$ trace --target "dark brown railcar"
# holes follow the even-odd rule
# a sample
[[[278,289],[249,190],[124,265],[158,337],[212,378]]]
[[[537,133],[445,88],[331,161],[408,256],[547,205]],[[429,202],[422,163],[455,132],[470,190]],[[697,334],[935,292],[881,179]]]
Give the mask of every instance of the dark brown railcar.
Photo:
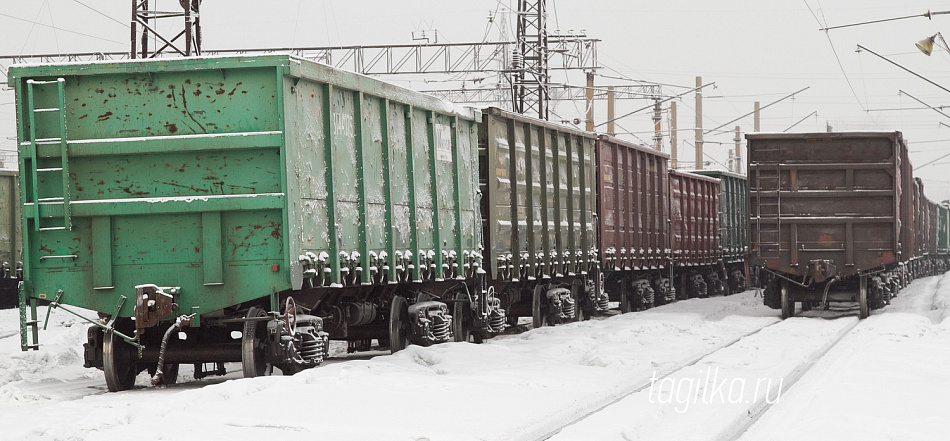
[[[719,226],[719,208],[720,180],[691,173],[670,170],[670,191],[671,247],[673,251],[674,279],[678,279],[678,298],[703,297],[713,294],[725,294],[725,287],[723,281],[725,277],[721,254]]]
[[[673,301],[670,260],[671,256],[669,213],[669,180],[668,171],[669,155],[650,148],[636,145],[601,134],[597,139],[596,149],[597,209],[599,230],[598,254],[605,280],[606,291],[614,294],[612,300],[619,301],[623,312],[653,306],[655,299],[659,302]]]
[[[774,308],[781,308],[783,317],[794,315],[796,302],[807,308],[819,303],[857,301],[863,318],[869,310],[881,307],[889,300],[889,291],[899,263],[910,257],[915,239],[912,168],[907,158],[906,146],[900,132],[856,132],[852,133],[769,134],[747,134],[750,195],[752,260],[772,277],[765,294],[765,303]]]

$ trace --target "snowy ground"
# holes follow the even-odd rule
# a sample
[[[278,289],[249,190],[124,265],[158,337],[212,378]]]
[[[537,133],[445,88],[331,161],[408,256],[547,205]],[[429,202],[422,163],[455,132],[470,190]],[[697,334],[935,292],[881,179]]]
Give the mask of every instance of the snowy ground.
[[[87,327],[63,311],[53,311],[49,330],[41,333],[42,351],[19,352],[16,311],[0,311],[0,428],[0,440],[256,439],[302,435],[322,440],[484,440],[539,439],[553,434],[555,439],[728,439],[769,403],[773,403],[741,440],[882,439],[940,439],[946,413],[936,400],[950,395],[950,321],[946,320],[950,303],[950,276],[918,280],[887,308],[858,323],[854,314],[815,313],[783,322],[750,291],[736,296],[680,302],[653,310],[499,337],[481,345],[463,343],[410,348],[400,353],[335,362],[289,377],[242,379],[235,364],[224,379],[190,380],[191,370],[183,366],[179,385],[149,389],[144,373],[134,391],[106,394],[101,371],[82,368],[82,345]],[[812,366],[808,358],[821,356],[831,341],[843,333],[848,335]],[[801,380],[782,393],[781,385],[800,376]]]

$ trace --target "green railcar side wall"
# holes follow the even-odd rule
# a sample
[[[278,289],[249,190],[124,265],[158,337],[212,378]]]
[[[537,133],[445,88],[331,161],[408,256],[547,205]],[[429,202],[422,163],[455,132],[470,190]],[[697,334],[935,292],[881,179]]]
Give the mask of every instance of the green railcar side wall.
[[[284,228],[283,136],[280,81],[286,60],[265,58],[164,60],[160,61],[29,66],[10,68],[10,83],[16,88],[26,295],[50,299],[62,291],[62,302],[111,314],[120,303],[119,316],[132,316],[135,285],[144,284],[182,288],[177,299],[180,313],[206,313],[287,287],[288,272]],[[62,93],[50,85],[60,82]]]
[[[476,185],[474,175],[477,111],[448,104],[432,97],[286,55],[25,66],[10,68],[10,83],[16,89],[22,196],[26,295],[51,299],[62,290],[62,302],[111,314],[125,296],[119,316],[132,316],[134,287],[145,283],[182,288],[177,299],[181,312],[206,313],[302,285],[298,256],[308,252],[327,255],[328,286],[368,283],[370,269],[414,264],[413,280],[420,278],[420,264],[428,265],[430,278],[443,275],[443,260],[477,255],[481,242]],[[66,161],[57,138],[65,126]],[[65,104],[61,119],[54,110],[61,97]],[[61,83],[64,91],[31,81]],[[396,251],[417,260],[396,262]],[[68,219],[69,229],[47,229]],[[356,281],[354,267],[365,269]],[[68,171],[54,171],[66,162]]]
[[[385,283],[403,279],[398,272],[409,271],[405,278],[413,281],[463,276],[466,263],[470,271],[481,248],[481,226],[478,211],[476,170],[477,158],[477,110],[449,105],[434,98],[356,75],[346,74],[315,63],[294,62],[286,81],[286,110],[289,135],[287,139],[290,201],[289,212],[292,259],[307,252],[327,257],[323,264],[328,277],[317,279],[317,283],[335,286],[371,284],[388,267]]]
[[[723,257],[726,262],[741,261],[748,252],[747,240],[749,233],[748,182],[745,176],[727,172],[714,170],[699,170],[694,173],[716,178],[721,180],[720,195],[720,221],[721,243],[723,250]]]
[[[0,263],[4,262],[8,263],[11,272],[15,270],[18,259],[19,261],[21,241],[19,240],[20,232],[19,199],[17,183],[18,177],[16,171],[0,171]]]
[[[525,117],[495,108],[486,109],[480,134],[483,158],[482,171],[488,198],[483,208],[486,221],[486,245],[491,253],[486,256],[491,280],[525,279],[585,273],[597,261],[594,218],[595,202],[594,134]]]

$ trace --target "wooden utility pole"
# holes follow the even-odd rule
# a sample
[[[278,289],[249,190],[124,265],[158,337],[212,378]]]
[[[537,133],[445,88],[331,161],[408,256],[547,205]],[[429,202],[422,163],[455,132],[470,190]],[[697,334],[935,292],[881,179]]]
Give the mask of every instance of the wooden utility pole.
[[[585,129],[590,132],[594,131],[594,111],[593,107],[594,101],[594,73],[590,71],[586,73],[587,84],[586,93],[586,122]]]
[[[654,146],[657,151],[662,151],[662,115],[660,101],[660,97],[654,97],[654,112],[653,119],[655,128],[654,141]]]
[[[671,168],[676,169],[677,165],[678,142],[677,135],[677,110],[676,101],[671,101],[670,114],[671,142]]]
[[[615,117],[615,95],[614,86],[607,86],[607,117],[608,121],[607,126],[607,134],[610,136],[616,136],[615,125],[614,121]]]
[[[732,166],[731,170],[736,173],[741,173],[742,168],[741,161],[741,145],[740,126],[735,126],[735,151],[732,160]]]
[[[695,170],[703,170],[703,155],[702,104],[702,80],[701,76],[696,76],[695,108],[696,110],[695,131]]]
[[[754,103],[754,125],[753,129],[755,133],[760,131],[760,104],[757,100]]]

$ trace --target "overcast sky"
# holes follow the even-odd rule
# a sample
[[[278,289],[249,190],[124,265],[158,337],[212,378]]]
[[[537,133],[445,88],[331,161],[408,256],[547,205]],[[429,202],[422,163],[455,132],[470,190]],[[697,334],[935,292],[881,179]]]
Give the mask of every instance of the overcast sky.
[[[666,95],[682,94],[700,74],[705,82],[716,82],[716,90],[705,90],[703,125],[708,130],[751,112],[754,100],[766,105],[805,87],[810,89],[762,111],[761,131],[781,132],[804,119],[790,131],[858,130],[900,130],[909,141],[917,175],[926,179],[927,193],[934,200],[950,199],[950,157],[924,165],[950,152],[950,118],[922,106],[907,94],[933,106],[950,105],[950,93],[866,52],[855,52],[858,43],[944,87],[950,88],[950,53],[940,48],[929,58],[915,49],[914,42],[950,27],[950,14],[915,18],[820,32],[820,27],[923,14],[928,11],[950,11],[950,4],[931,1],[854,0],[824,1],[811,0],[727,1],[693,0],[548,0],[548,31],[585,30],[589,38],[599,38],[597,84],[631,85],[636,80],[663,83]],[[507,36],[514,36],[513,0],[403,0],[399,1],[207,0],[201,5],[204,49],[411,43],[412,32],[438,30],[439,42],[476,42],[499,39],[501,18],[507,18]],[[0,12],[0,55],[128,50],[130,2],[126,0],[51,0],[23,2],[6,1]],[[752,131],[751,115],[705,136],[711,167],[720,168],[733,144],[734,126],[739,125],[743,132]],[[683,161],[693,158],[694,97],[690,93],[678,101],[679,155]],[[650,112],[642,112],[619,120],[621,137],[645,143],[652,142]],[[0,150],[15,150],[12,92],[0,93]],[[553,119],[583,119],[584,103],[558,102]],[[417,77],[386,77],[387,81],[420,90],[446,87]],[[583,86],[583,77],[552,70],[552,81]],[[618,114],[649,105],[649,101],[631,100],[618,103]],[[160,9],[178,8],[176,0],[154,0]],[[595,104],[596,122],[604,122],[606,105]],[[669,128],[669,114],[664,114],[664,129]],[[489,12],[496,16],[494,23],[488,24]],[[668,132],[663,150],[669,151]]]

